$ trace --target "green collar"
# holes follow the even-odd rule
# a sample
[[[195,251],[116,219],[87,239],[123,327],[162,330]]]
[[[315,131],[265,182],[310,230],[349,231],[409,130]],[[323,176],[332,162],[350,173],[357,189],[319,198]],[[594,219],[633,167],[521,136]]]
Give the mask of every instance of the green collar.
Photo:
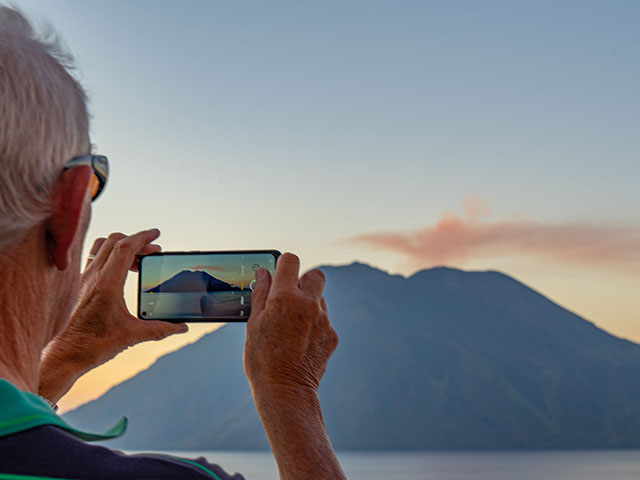
[[[72,427],[53,411],[51,407],[41,398],[35,394],[18,390],[14,385],[4,379],[0,379],[0,437],[6,436],[44,425],[54,425],[85,441],[94,441],[111,439],[121,436],[126,431],[127,419],[123,417],[118,424],[103,434],[93,434],[81,431]]]

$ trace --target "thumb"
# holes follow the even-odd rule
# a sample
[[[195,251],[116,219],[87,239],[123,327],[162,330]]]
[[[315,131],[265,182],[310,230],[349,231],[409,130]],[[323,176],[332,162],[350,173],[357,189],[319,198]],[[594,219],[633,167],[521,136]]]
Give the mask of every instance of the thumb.
[[[252,310],[250,316],[254,316],[260,313],[265,307],[271,284],[271,275],[269,271],[263,268],[261,268],[256,271],[256,286],[252,294],[251,303]]]
[[[176,334],[188,332],[188,327],[186,323],[174,323],[158,320],[144,320],[136,319],[138,322],[136,331],[136,335],[138,342],[142,342],[150,340],[161,340],[167,337]]]

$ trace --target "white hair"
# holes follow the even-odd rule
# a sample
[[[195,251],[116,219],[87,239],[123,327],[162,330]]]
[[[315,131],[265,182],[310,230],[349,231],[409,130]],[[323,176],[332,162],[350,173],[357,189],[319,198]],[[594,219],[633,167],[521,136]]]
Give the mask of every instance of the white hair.
[[[51,190],[66,161],[79,154],[88,153],[88,116],[85,92],[72,75],[72,57],[63,50],[55,33],[48,27],[39,35],[29,20],[17,9],[0,5],[0,251],[21,239],[30,228],[47,218],[51,210]]]

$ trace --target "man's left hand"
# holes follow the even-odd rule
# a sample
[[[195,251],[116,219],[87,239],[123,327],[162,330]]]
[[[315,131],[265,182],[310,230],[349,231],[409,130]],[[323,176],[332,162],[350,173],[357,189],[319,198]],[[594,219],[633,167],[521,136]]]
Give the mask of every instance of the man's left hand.
[[[99,365],[104,363],[129,347],[150,340],[161,340],[173,334],[186,332],[189,328],[183,323],[177,324],[161,321],[140,320],[129,313],[124,300],[124,284],[129,270],[138,271],[139,257],[162,250],[159,246],[152,243],[161,233],[156,229],[151,229],[129,236],[119,233],[113,233],[107,238],[99,238],[94,242],[87,265],[82,275],[82,284],[78,303],[66,328],[47,346],[40,367],[39,394],[54,402],[58,401],[71,387],[80,376]]]

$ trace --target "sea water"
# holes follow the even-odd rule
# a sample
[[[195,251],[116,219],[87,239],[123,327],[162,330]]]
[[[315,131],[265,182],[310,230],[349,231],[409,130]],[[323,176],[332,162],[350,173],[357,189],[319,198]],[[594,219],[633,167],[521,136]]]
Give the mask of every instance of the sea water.
[[[640,480],[640,450],[595,450],[588,451],[462,452],[339,452],[338,457],[348,478],[354,480],[554,480]],[[239,472],[248,480],[278,480],[277,466],[270,452],[246,452],[208,451],[203,452],[163,452],[186,458],[205,457],[209,462],[220,464],[228,473]]]
[[[197,319],[208,316],[233,317],[242,316],[249,311],[251,303],[251,290],[238,291],[200,292],[176,292],[142,293],[140,297],[140,309],[146,319],[161,318]]]

